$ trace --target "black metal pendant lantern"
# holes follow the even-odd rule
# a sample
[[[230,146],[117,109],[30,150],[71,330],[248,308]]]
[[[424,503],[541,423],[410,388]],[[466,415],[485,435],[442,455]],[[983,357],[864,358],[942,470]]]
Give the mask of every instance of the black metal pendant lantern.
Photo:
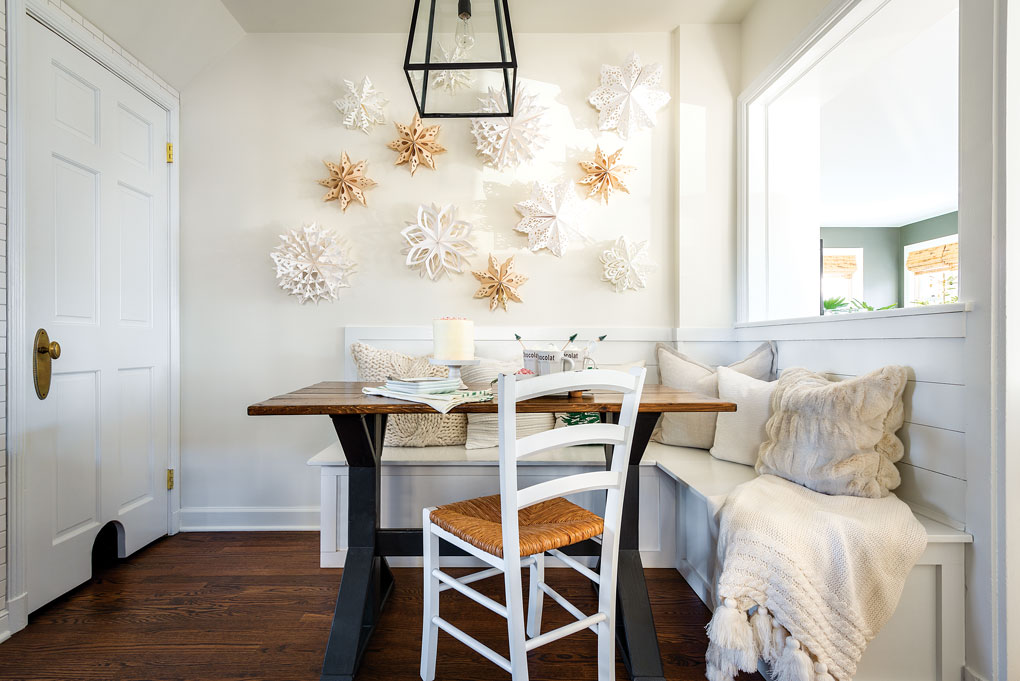
[[[421,118],[512,117],[516,87],[517,63],[507,0],[415,0],[404,66],[405,73]],[[489,106],[482,106],[481,99],[488,99]]]

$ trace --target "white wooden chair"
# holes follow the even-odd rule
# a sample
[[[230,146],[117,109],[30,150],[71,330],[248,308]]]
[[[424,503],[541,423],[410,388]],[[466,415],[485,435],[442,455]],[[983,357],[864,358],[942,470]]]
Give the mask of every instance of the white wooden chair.
[[[527,651],[588,628],[598,636],[598,681],[615,680],[616,575],[621,517],[631,443],[646,372],[641,368],[626,372],[603,370],[559,373],[518,381],[515,376],[500,375],[498,384],[500,494],[423,510],[424,562],[424,611],[420,678],[431,681],[435,678],[438,629],[442,629],[511,674],[513,681],[528,681]],[[516,406],[520,400],[585,388],[623,393],[618,423],[584,424],[552,430],[516,439]],[[609,470],[570,475],[517,490],[517,462],[547,450],[575,445],[600,443],[614,446]],[[439,616],[439,593],[451,588],[508,619],[509,660]],[[551,554],[598,585],[598,612],[587,616],[544,582],[544,554]],[[439,570],[439,538],[490,564],[492,568],[457,579]],[[559,550],[567,545],[601,537],[601,568],[599,574]],[[546,594],[578,620],[541,634],[542,604]],[[569,494],[606,489],[604,519],[562,498]],[[506,606],[494,601],[466,584],[501,574],[505,577]],[[527,625],[524,618],[521,568],[529,566],[530,584]]]

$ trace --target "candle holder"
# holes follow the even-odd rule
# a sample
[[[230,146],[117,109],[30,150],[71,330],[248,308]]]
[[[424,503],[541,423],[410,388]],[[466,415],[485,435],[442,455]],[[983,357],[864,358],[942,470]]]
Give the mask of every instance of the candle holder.
[[[431,365],[444,366],[448,367],[449,378],[459,380],[462,388],[467,387],[461,379],[461,368],[467,366],[477,366],[481,361],[477,359],[468,360],[462,359],[452,359],[448,360],[444,359],[430,358],[429,361]]]

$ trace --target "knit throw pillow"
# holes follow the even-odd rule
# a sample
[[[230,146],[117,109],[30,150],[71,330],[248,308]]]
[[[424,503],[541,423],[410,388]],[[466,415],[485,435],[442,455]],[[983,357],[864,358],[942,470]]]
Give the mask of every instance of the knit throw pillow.
[[[466,442],[467,420],[463,414],[392,414],[388,415],[384,446],[415,447],[460,445]],[[414,357],[394,351],[378,348],[360,343],[351,344],[351,353],[358,370],[359,380],[366,382],[383,382],[389,377],[439,377],[448,375],[448,368],[430,364],[428,356]]]
[[[904,420],[902,396],[907,379],[906,368],[898,366],[888,366],[861,376],[840,381],[830,381],[826,376],[801,368],[786,369],[780,377],[772,398],[773,414],[766,425],[767,439],[760,448],[756,471],[760,474],[776,475],[821,493],[874,498],[885,497],[900,484],[900,475],[894,463],[903,457],[903,444],[896,435]]]
[[[669,387],[690,391],[711,397],[718,397],[718,378],[715,368],[699,363],[669,346],[661,343],[656,346],[661,383]],[[666,444],[706,449],[712,448],[715,437],[717,414],[698,414],[668,413],[663,415],[653,434],[653,440]],[[772,380],[776,356],[774,344],[766,341],[745,358],[728,366],[733,370],[760,380]]]

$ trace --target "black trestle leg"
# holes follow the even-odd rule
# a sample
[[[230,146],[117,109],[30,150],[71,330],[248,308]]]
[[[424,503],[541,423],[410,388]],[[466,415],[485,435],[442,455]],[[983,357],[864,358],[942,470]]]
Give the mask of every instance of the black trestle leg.
[[[378,621],[384,601],[393,587],[393,576],[384,558],[377,555],[376,543],[379,526],[380,491],[379,460],[386,420],[385,416],[337,415],[331,417],[350,469],[348,504],[348,527],[349,545],[340,584],[336,607],[324,658],[321,681],[353,681],[365,649]]]

